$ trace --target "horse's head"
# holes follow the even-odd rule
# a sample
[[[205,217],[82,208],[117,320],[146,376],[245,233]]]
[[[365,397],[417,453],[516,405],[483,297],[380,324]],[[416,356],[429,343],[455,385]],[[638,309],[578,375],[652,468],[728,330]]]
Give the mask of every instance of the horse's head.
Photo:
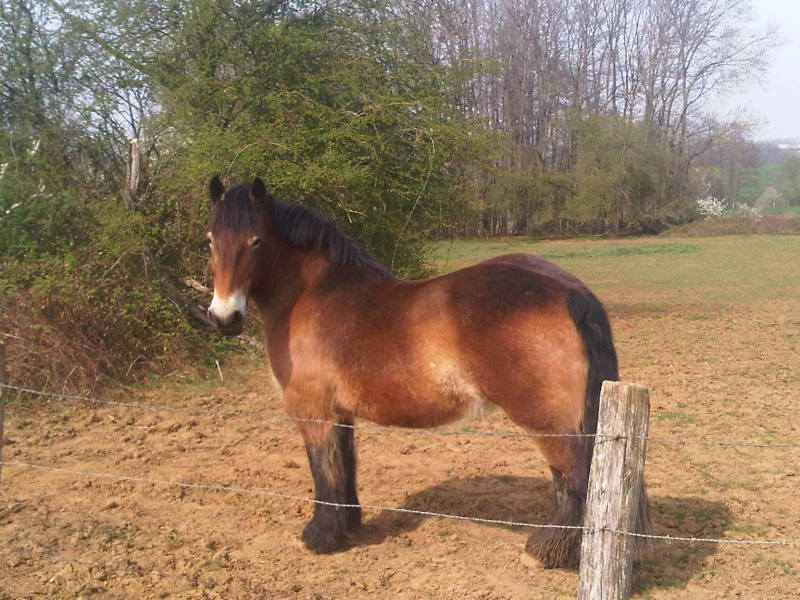
[[[266,232],[269,196],[263,182],[256,178],[250,186],[242,185],[227,191],[218,177],[214,177],[210,183],[209,190],[214,207],[207,235],[210,245],[210,264],[214,285],[214,296],[208,311],[209,322],[222,334],[233,336],[240,334],[243,328],[247,299],[259,281],[259,276],[264,277],[263,269],[266,262],[268,242]]]

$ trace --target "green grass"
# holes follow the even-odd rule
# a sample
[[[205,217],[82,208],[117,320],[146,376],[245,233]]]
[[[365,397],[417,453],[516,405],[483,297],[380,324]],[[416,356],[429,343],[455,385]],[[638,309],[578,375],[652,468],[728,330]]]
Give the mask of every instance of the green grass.
[[[676,412],[661,412],[656,415],[657,419],[669,421],[671,424],[682,428],[686,425],[695,423],[696,419],[693,415]]]
[[[791,214],[800,216],[800,205],[796,206],[793,206],[777,208],[768,208],[764,210],[765,213],[770,214]]]
[[[741,202],[746,202],[753,203],[758,199],[767,187],[778,187],[781,176],[781,164],[776,163],[774,164],[766,164],[754,167],[744,169],[742,176]]]
[[[690,304],[718,307],[733,303],[745,303],[751,297],[762,301],[796,298],[800,289],[798,270],[800,263],[800,236],[786,235],[759,235],[704,238],[693,238],[690,243],[683,239],[645,238],[600,240],[536,241],[525,238],[511,238],[499,240],[458,240],[440,243],[432,254],[432,264],[440,273],[449,272],[504,253],[525,252],[545,257],[578,276],[601,296],[625,297],[628,302],[645,301],[656,298],[657,303],[668,303],[673,309]]]

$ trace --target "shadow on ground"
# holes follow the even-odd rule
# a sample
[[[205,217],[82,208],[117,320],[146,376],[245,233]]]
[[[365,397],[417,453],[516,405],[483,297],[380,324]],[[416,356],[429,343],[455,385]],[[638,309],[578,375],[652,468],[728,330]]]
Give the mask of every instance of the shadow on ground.
[[[400,508],[409,510],[516,523],[544,523],[548,515],[551,498],[551,483],[548,479],[502,476],[490,476],[449,480],[407,496]],[[731,516],[724,504],[693,497],[651,496],[654,534],[663,536],[720,539],[731,524]],[[716,552],[717,544],[654,540],[651,545],[637,573],[633,591],[641,592],[658,587],[685,587],[688,582],[704,571],[707,558]],[[356,545],[382,544],[386,539],[417,529],[430,515],[383,511],[373,518],[367,520],[359,534],[351,541]],[[504,523],[485,523],[485,527],[499,527],[519,532],[521,545],[533,529],[522,525],[508,525]]]

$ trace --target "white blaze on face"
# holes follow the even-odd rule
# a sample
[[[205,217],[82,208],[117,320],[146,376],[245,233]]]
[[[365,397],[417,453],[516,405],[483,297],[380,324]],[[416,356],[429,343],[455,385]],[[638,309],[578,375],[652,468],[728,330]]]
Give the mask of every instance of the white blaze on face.
[[[227,298],[223,299],[215,292],[211,303],[209,307],[209,312],[215,316],[220,322],[227,322],[238,310],[244,318],[246,309],[246,297],[239,289]]]

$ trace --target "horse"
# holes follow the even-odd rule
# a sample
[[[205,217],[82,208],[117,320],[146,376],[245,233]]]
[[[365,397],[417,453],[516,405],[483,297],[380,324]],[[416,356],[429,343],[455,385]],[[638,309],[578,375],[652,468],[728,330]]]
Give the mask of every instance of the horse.
[[[525,550],[548,568],[579,566],[581,533],[602,381],[618,379],[618,362],[609,319],[601,302],[579,279],[540,257],[523,254],[507,254],[434,278],[401,281],[333,221],[308,208],[274,199],[260,179],[227,190],[217,176],[208,184],[213,207],[207,234],[214,294],[206,315],[218,333],[234,337],[242,332],[249,302],[260,312],[269,364],[282,392],[282,404],[288,416],[294,418],[305,445],[314,486],[314,513],[300,535],[306,547],[316,554],[342,550],[363,520],[356,487],[356,448],[353,427],[356,417],[384,426],[432,429],[496,406],[531,435],[552,472],[554,494],[548,523],[528,537]],[[649,532],[649,503],[642,487],[636,531]]]

